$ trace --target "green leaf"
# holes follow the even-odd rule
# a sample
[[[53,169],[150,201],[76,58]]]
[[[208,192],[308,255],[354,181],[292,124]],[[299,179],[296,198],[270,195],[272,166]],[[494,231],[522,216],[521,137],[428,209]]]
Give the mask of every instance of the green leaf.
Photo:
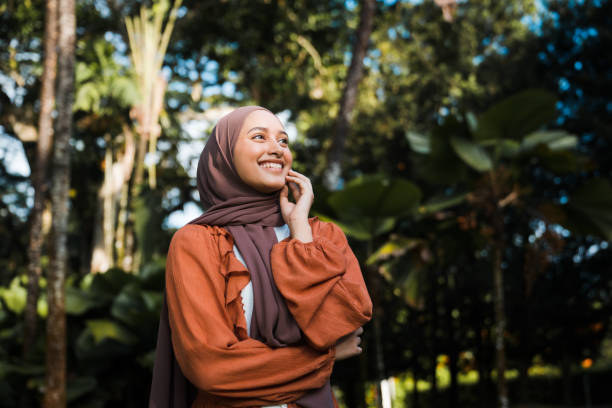
[[[316,213],[320,220],[328,222],[332,222],[339,226],[343,231],[347,235],[358,240],[368,241],[374,237],[369,230],[365,227],[361,225],[355,224],[351,224],[340,221],[336,219],[333,219],[322,214]]]
[[[589,221],[599,235],[608,240],[612,240],[612,184],[607,180],[599,178],[590,180],[574,192],[570,198],[567,207],[581,217]],[[574,222],[580,223],[580,219]]]
[[[374,219],[404,215],[417,205],[421,198],[421,191],[417,186],[406,180],[398,178],[391,179],[381,175],[368,175],[356,179],[347,184],[344,190],[334,192],[328,197],[328,202],[341,219],[347,218],[364,217]]]
[[[108,319],[94,319],[86,321],[87,328],[90,330],[93,335],[96,345],[105,339],[112,339],[125,344],[132,344],[137,341],[137,337],[117,323]]]
[[[419,238],[412,238],[400,237],[388,241],[380,247],[367,259],[366,264],[370,265],[382,260],[386,260],[391,257],[396,257],[405,253],[406,251],[411,249],[424,242],[424,240]]]
[[[413,151],[423,154],[429,154],[431,151],[430,137],[428,135],[424,135],[413,131],[408,131],[405,135]]]
[[[428,200],[418,207],[418,214],[423,215],[434,213],[445,209],[451,207],[458,205],[465,201],[468,193],[462,193],[451,196],[435,197]]]
[[[474,134],[475,138],[479,140],[494,138],[500,139],[505,138],[519,140],[525,135],[535,131],[555,118],[556,114],[556,98],[554,94],[542,89],[529,89],[513,95],[497,103],[479,117],[477,130]]]
[[[66,388],[66,396],[67,402],[71,402],[84,395],[96,389],[98,385],[97,380],[93,377],[77,377],[67,381]]]
[[[577,137],[561,130],[555,130],[551,131],[542,131],[534,132],[526,136],[521,143],[521,150],[524,151],[531,150],[540,144],[544,144],[551,150],[566,150],[575,148],[578,142]]]
[[[66,313],[72,315],[80,315],[97,306],[99,306],[104,303],[91,293],[69,286],[66,289],[66,299],[65,303]]]
[[[458,156],[468,165],[478,171],[482,172],[491,170],[493,167],[493,163],[488,153],[479,145],[466,139],[454,136],[451,136],[450,141],[451,145]]]
[[[20,277],[16,275],[12,280],[8,288],[0,288],[0,296],[4,301],[8,309],[17,314],[21,314],[25,308],[27,299],[27,290],[20,285]]]

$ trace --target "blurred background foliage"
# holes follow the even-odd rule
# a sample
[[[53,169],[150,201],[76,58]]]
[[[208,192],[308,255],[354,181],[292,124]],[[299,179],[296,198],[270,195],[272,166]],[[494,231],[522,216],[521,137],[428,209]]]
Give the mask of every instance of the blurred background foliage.
[[[375,319],[365,328],[363,357],[337,363],[332,382],[346,407],[380,406],[388,391],[396,407],[494,407],[498,391],[496,361],[503,358],[510,402],[558,405],[612,403],[608,388],[612,380],[612,247],[611,56],[612,9],[606,0],[459,0],[449,21],[434,0],[376,1],[373,26],[344,155],[341,189],[331,192],[322,186],[362,6],[357,1],[267,0],[183,1],[177,11],[172,36],[163,60],[162,79],[152,78],[163,98],[155,120],[143,119],[145,103],[133,64],[125,21],[152,3],[132,0],[77,0],[77,56],[70,199],[69,254],[66,289],[68,405],[76,407],[145,406],[148,397],[162,293],[165,256],[173,232],[200,212],[194,175],[197,158],[215,121],[233,107],[256,103],[279,113],[290,133],[296,169],[310,176],[317,189],[313,215],[336,222],[344,229],[360,261],[375,304]],[[35,160],[44,31],[44,2],[40,0],[0,2],[0,336],[0,407],[38,407],[44,390],[44,336],[39,329],[33,353],[22,356],[27,289],[28,224],[33,195],[30,170]],[[43,289],[36,310],[41,328],[48,313]],[[157,11],[167,16],[172,4],[156,1]],[[41,264],[46,274],[50,241],[45,243]],[[42,231],[49,230],[48,209]],[[503,357],[495,345],[504,344]]]

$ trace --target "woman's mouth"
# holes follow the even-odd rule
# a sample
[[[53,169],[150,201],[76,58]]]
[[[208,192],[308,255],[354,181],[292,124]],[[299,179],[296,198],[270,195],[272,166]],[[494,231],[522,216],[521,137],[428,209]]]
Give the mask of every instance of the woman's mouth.
[[[259,166],[265,169],[274,171],[278,171],[282,170],[283,165],[281,164],[283,163],[265,161],[259,164]]]

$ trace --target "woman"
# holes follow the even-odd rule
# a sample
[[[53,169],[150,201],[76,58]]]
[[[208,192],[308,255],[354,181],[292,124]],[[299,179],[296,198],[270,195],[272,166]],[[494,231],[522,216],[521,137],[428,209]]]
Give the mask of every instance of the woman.
[[[150,403],[150,407],[281,407],[328,408],[337,406],[329,382],[334,360],[360,354],[359,337],[361,326],[371,319],[372,305],[358,263],[340,227],[307,216],[314,198],[309,179],[291,169],[292,159],[287,135],[277,117],[267,109],[257,106],[245,106],[237,109],[219,120],[200,157],[197,180],[201,200],[206,212],[176,232],[171,241],[166,264],[166,289],[160,324]],[[290,190],[295,202],[288,200]]]

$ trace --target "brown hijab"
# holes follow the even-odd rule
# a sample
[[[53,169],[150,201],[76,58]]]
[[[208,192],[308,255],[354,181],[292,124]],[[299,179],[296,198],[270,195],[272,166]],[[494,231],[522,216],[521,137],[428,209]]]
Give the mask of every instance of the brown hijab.
[[[189,223],[194,224],[223,226],[231,233],[250,273],[254,295],[254,305],[250,331],[250,336],[263,342],[271,347],[283,347],[300,343],[302,339],[302,333],[286,305],[274,282],[270,264],[270,252],[277,239],[273,227],[285,224],[280,211],[279,192],[268,194],[259,192],[243,182],[239,176],[234,165],[233,151],[245,118],[255,110],[269,110],[259,106],[246,106],[237,109],[221,118],[213,130],[200,157],[197,172],[197,184],[202,204],[207,211]],[[182,375],[173,355],[169,327],[162,332],[162,324],[167,325],[167,305],[164,297],[153,378],[150,407],[185,407],[189,405],[174,405],[171,401],[180,400],[190,404],[194,397],[193,386]],[[334,408],[329,380],[322,388],[310,391],[296,402],[304,408]],[[158,370],[157,359],[160,353],[160,346],[165,350],[166,358],[160,356],[160,361],[170,360],[161,364],[169,370],[165,374]],[[169,401],[168,403],[155,403],[154,399]],[[167,391],[161,392],[156,391],[157,385]],[[168,350],[173,356],[167,358]]]

